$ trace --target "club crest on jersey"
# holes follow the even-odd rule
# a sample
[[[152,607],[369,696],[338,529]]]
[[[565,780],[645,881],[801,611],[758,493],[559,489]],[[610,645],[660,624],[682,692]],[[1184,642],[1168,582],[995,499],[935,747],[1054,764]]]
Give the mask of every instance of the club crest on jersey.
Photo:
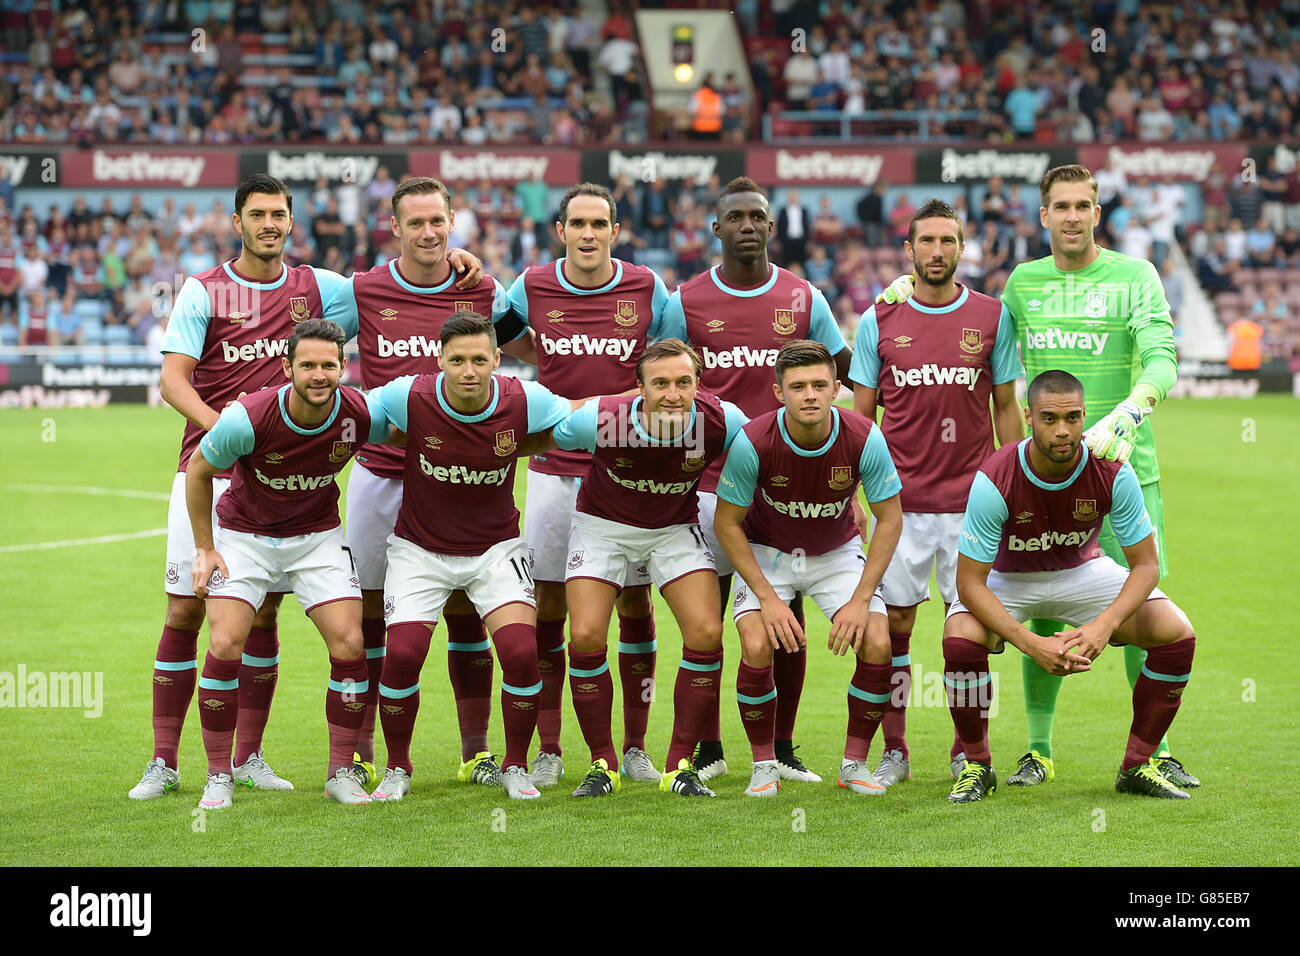
[[[437,451],[441,450],[442,440],[435,436],[428,436],[424,439],[429,450]]]
[[[785,309],[774,309],[774,316],[773,329],[778,333],[784,335],[794,334],[796,330],[793,314],[793,310]]]
[[[615,323],[623,327],[633,327],[637,325],[639,321],[637,310],[637,303],[633,300],[618,300],[615,318]]]
[[[1076,521],[1083,522],[1091,522],[1097,519],[1098,513],[1095,499],[1075,499],[1073,515]]]
[[[703,450],[687,451],[685,460],[682,466],[683,471],[690,473],[698,471],[702,469],[704,465],[704,454]]]
[[[1095,318],[1099,318],[1105,316],[1107,311],[1107,304],[1106,295],[1102,292],[1098,291],[1094,291],[1087,294],[1084,300],[1082,310],[1084,315]]]
[[[714,319],[709,322],[706,325],[710,333],[723,332],[725,324],[723,320],[719,319]]]
[[[959,345],[963,351],[972,354],[977,354],[982,350],[981,331],[978,329],[969,329],[963,328]]]
[[[909,347],[914,340],[912,337],[905,335],[901,335],[896,337],[892,340],[898,347],[902,348]]]
[[[745,601],[748,595],[746,588],[742,585],[737,587],[734,595],[733,606],[739,608]]]
[[[788,486],[789,478],[782,475],[774,475],[769,479],[769,483],[771,486],[779,488]]]
[[[831,475],[828,483],[831,488],[835,490],[842,490],[849,487],[852,482],[852,467],[847,466],[832,466],[831,471]]]
[[[464,312],[470,312],[474,311],[474,304],[470,301],[459,300],[454,302],[453,314]]]
[[[352,442],[348,441],[334,441],[329,458],[330,463],[339,463],[346,462],[351,455]]]
[[[290,316],[296,321],[303,321],[310,318],[310,314],[306,297],[291,297],[290,302]]]
[[[265,462],[268,464],[278,464],[284,460],[284,456],[278,453],[272,452],[265,455]]]
[[[378,314],[381,320],[386,321],[396,320],[398,314],[396,309],[387,308],[387,309],[380,310]]]
[[[514,455],[517,448],[514,429],[508,429],[506,430],[497,432],[495,438],[494,453],[500,457],[506,457]]]

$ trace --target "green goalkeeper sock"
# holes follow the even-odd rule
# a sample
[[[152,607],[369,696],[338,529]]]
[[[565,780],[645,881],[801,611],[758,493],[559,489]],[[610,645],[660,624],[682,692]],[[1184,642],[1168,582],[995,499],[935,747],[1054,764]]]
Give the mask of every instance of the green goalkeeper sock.
[[[1047,673],[1027,654],[1022,659],[1022,678],[1024,689],[1029,745],[1030,750],[1037,750],[1042,756],[1050,759],[1052,755],[1052,735],[1056,702],[1063,677]],[[1031,620],[1025,623],[1028,629],[1041,636],[1051,636],[1067,627],[1062,623],[1053,621]]]
[[[1126,644],[1123,648],[1127,680],[1131,688],[1135,686],[1147,656],[1147,650]],[[1170,753],[1167,735],[1161,739],[1155,752],[1155,756]]]

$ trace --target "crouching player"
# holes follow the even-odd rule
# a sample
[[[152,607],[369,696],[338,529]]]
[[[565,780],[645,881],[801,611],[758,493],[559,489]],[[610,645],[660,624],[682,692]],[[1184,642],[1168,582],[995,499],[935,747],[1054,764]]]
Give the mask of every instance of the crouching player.
[[[706,466],[721,458],[747,419],[736,406],[698,391],[701,362],[694,349],[674,337],[649,345],[636,365],[639,396],[606,397],[589,403],[554,429],[559,448],[593,452],[590,468],[579,488],[569,541],[566,588],[570,620],[569,671],[574,708],[594,763],[573,797],[601,796],[620,789],[618,757],[610,734],[613,687],[607,660],[608,630],[615,602],[631,569],[644,565],[672,611],[683,636],[684,650],[674,689],[674,725],[659,789],[688,796],[715,796],[700,780],[690,758],[712,709],[721,673],[721,612],[715,563],[699,527],[696,488]]]
[[[1117,791],[1164,798],[1188,798],[1161,774],[1150,758],[1175,717],[1191,670],[1195,644],[1193,629],[1183,612],[1155,586],[1160,576],[1156,540],[1133,466],[1096,458],[1081,444],[1086,411],[1082,383],[1067,372],[1049,369],[1036,377],[1028,389],[1028,413],[1032,437],[1000,449],[981,466],[973,482],[962,527],[957,572],[958,601],[952,605],[944,630],[945,677],[951,714],[968,761],[947,798],[954,802],[975,802],[997,787],[986,733],[991,696],[988,655],[1010,642],[1050,674],[1067,675],[1087,671],[1107,644],[1135,646],[1149,651],[1132,695],[1133,720],[1116,783]],[[1099,550],[1098,535],[1107,514],[1129,566],[1127,571]],[[1072,627],[1047,638],[1035,634],[1021,623],[1030,619],[1060,620]]]
[[[541,681],[538,665],[534,588],[513,494],[516,458],[552,448],[551,429],[568,415],[573,405],[538,384],[493,374],[501,362],[493,323],[476,312],[463,311],[450,316],[441,327],[441,373],[400,377],[372,394],[390,421],[407,435],[403,497],[389,545],[384,586],[387,651],[380,681],[380,717],[388,753],[387,770],[373,797],[382,801],[401,800],[411,789],[410,744],[419,707],[420,672],[428,652],[432,633],[453,591],[464,590],[489,631],[502,669],[501,709],[507,742],[501,784],[511,799],[534,799],[540,795],[527,774],[527,751],[536,728]]]
[[[886,791],[867,767],[868,750],[890,696],[891,651],[885,605],[876,591],[901,534],[900,484],[883,435],[870,419],[832,406],[840,387],[831,355],[823,344],[796,340],[777,354],[775,394],[784,407],[750,420],[733,444],[720,479],[715,527],[716,537],[748,587],[737,589],[732,607],[743,650],[736,691],[741,715],[753,752],[754,768],[746,796],[775,796],[781,782],[774,749],[775,689],[772,666],[774,648],[792,651],[807,640],[788,604],[797,591],[812,599],[832,623],[829,646],[837,656],[852,648],[858,660],[848,691],[848,733],[838,785],[859,794],[880,795]],[[860,482],[876,523],[864,558],[851,506]]]
[[[351,768],[368,686],[361,630],[360,591],[340,526],[336,477],[363,443],[386,441],[390,428],[384,414],[358,390],[338,385],[344,369],[345,331],[331,320],[313,319],[298,324],[288,342],[283,368],[290,384],[245,395],[225,409],[188,464],[185,497],[197,547],[192,576],[196,596],[207,599],[210,645],[199,680],[201,729],[210,768],[199,808],[216,810],[233,805],[231,750],[239,711],[238,676],[244,646],[257,611],[272,586],[284,575],[325,641],[331,662],[326,702],[329,754],[326,794],[347,805],[371,802]],[[218,526],[215,542],[211,517],[214,474],[234,466],[234,478],[217,505]]]

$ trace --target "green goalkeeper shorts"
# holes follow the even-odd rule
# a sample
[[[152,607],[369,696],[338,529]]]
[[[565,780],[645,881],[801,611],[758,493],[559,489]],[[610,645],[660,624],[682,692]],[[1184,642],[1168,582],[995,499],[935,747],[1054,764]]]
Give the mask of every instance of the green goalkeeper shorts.
[[[1159,481],[1141,486],[1147,513],[1155,530],[1159,559],[1160,579],[1165,578],[1168,574],[1168,569],[1165,540],[1163,507]],[[1127,562],[1113,530],[1108,515],[1105,519],[1099,535],[1099,543],[1104,553],[1122,566],[1127,567]]]

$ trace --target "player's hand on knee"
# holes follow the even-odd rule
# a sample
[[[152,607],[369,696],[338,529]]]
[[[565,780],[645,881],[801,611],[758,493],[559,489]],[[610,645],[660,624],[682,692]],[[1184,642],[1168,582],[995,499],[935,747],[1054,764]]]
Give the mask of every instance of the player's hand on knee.
[[[914,287],[914,276],[910,273],[898,277],[876,297],[876,303],[885,304],[896,304],[907,300],[913,295]]]
[[[803,631],[788,605],[774,597],[767,601],[760,601],[760,611],[770,644],[775,649],[782,649],[795,654],[804,643]]]
[[[219,571],[222,578],[229,579],[229,573],[224,560],[216,550],[198,549],[193,564],[193,588],[196,598],[203,599],[208,596],[208,587],[214,571]]]
[[[843,608],[835,615],[829,637],[828,646],[836,656],[840,656],[850,649],[857,654],[866,638],[869,610],[869,605],[862,605],[857,602],[852,602]]]

